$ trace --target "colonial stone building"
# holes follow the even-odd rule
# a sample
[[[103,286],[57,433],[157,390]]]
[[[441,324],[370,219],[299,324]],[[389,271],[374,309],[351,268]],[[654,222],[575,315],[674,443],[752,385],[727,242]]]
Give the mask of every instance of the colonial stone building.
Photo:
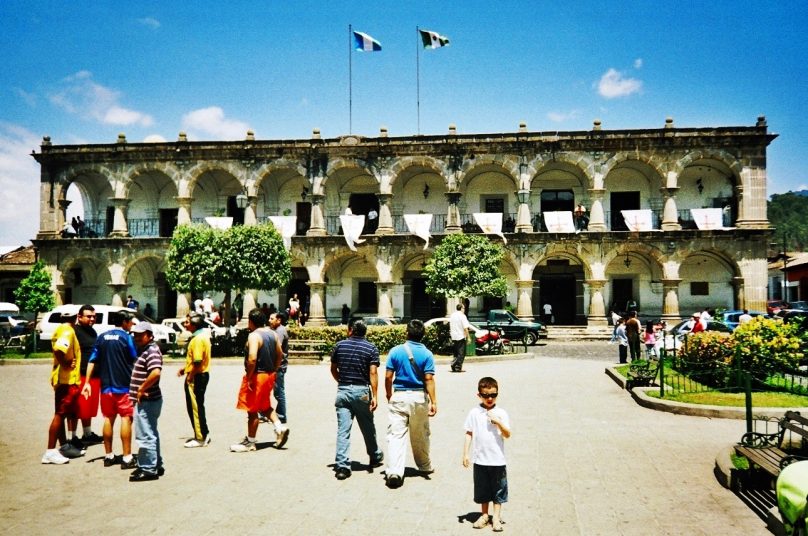
[[[460,135],[453,126],[445,135],[389,137],[384,127],[376,138],[353,135],[324,140],[316,129],[310,139],[258,141],[251,132],[239,142],[188,142],[183,132],[174,143],[129,143],[123,134],[114,144],[53,145],[47,136],[35,158],[41,165],[40,230],[34,243],[53,274],[54,291],[61,302],[120,303],[131,293],[143,304],[152,303],[159,318],[184,313],[193,297],[173,292],[164,281],[164,255],[174,226],[225,213],[244,226],[264,222],[272,215],[295,215],[298,227],[290,245],[294,276],[288,287],[268,294],[247,292],[257,303],[285,304],[294,291],[304,298],[312,324],[339,319],[343,303],[356,313],[403,318],[444,315],[447,305],[426,295],[421,270],[444,233],[479,232],[472,213],[502,213],[507,244],[502,269],[510,285],[505,299],[471,298],[470,316],[510,301],[520,318],[539,317],[544,303],[551,303],[557,324],[604,325],[610,309],[623,310],[630,299],[636,301],[643,316],[673,320],[706,307],[745,307],[763,310],[767,296],[767,246],[771,233],[766,212],[766,148],[777,135],[768,132],[764,116],[753,126],[677,129],[669,118],[660,129],[604,130],[596,120],[591,130],[571,132],[529,132],[523,123],[516,132]],[[347,210],[369,216],[357,252],[348,249],[337,218]],[[68,188],[78,188],[85,216],[76,237],[65,232]],[[433,213],[430,248],[406,229],[404,214]],[[574,232],[548,224],[547,215],[576,212]],[[702,225],[692,209],[719,208],[719,225]],[[648,225],[636,228],[626,214],[641,214]]]

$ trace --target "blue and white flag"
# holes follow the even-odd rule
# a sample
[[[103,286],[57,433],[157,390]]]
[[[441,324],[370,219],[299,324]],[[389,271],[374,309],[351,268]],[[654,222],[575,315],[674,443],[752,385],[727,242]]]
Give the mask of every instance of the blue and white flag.
[[[361,32],[353,31],[353,33],[355,44],[355,50],[360,51],[370,52],[377,51],[381,51],[382,48],[379,42],[367,34]]]

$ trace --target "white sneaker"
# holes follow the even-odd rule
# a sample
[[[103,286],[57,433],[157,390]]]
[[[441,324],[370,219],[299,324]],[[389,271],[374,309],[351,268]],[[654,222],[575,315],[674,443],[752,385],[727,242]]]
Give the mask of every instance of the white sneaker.
[[[211,437],[208,433],[208,437],[207,435],[202,442],[204,447],[209,446],[211,443]]]
[[[250,441],[246,436],[241,443],[234,444],[230,446],[230,452],[247,452],[256,451],[256,443]]]
[[[276,430],[276,437],[275,448],[278,449],[282,448],[285,444],[287,442],[290,431],[286,425],[282,425],[280,430]]]
[[[194,439],[189,439],[191,440],[186,441],[184,445],[185,448],[197,448],[205,446],[206,445],[202,442],[198,440]]]
[[[56,450],[46,450],[41,461],[42,464],[67,464],[70,460],[64,456]]]

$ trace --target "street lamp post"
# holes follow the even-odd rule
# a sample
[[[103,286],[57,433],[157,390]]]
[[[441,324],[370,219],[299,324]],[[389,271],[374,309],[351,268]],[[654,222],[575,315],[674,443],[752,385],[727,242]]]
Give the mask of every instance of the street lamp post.
[[[783,285],[782,300],[788,302],[787,269],[788,256],[787,249],[787,233],[784,229],[783,236],[783,278],[782,287]]]

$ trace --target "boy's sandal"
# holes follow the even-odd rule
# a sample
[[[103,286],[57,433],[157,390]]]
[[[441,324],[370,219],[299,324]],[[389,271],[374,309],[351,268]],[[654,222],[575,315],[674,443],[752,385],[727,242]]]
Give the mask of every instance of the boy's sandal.
[[[477,529],[481,529],[487,526],[489,522],[490,519],[488,514],[483,514],[472,524],[473,528]]]
[[[493,531],[496,532],[502,532],[503,528],[500,520],[494,519],[492,521],[493,527]]]

